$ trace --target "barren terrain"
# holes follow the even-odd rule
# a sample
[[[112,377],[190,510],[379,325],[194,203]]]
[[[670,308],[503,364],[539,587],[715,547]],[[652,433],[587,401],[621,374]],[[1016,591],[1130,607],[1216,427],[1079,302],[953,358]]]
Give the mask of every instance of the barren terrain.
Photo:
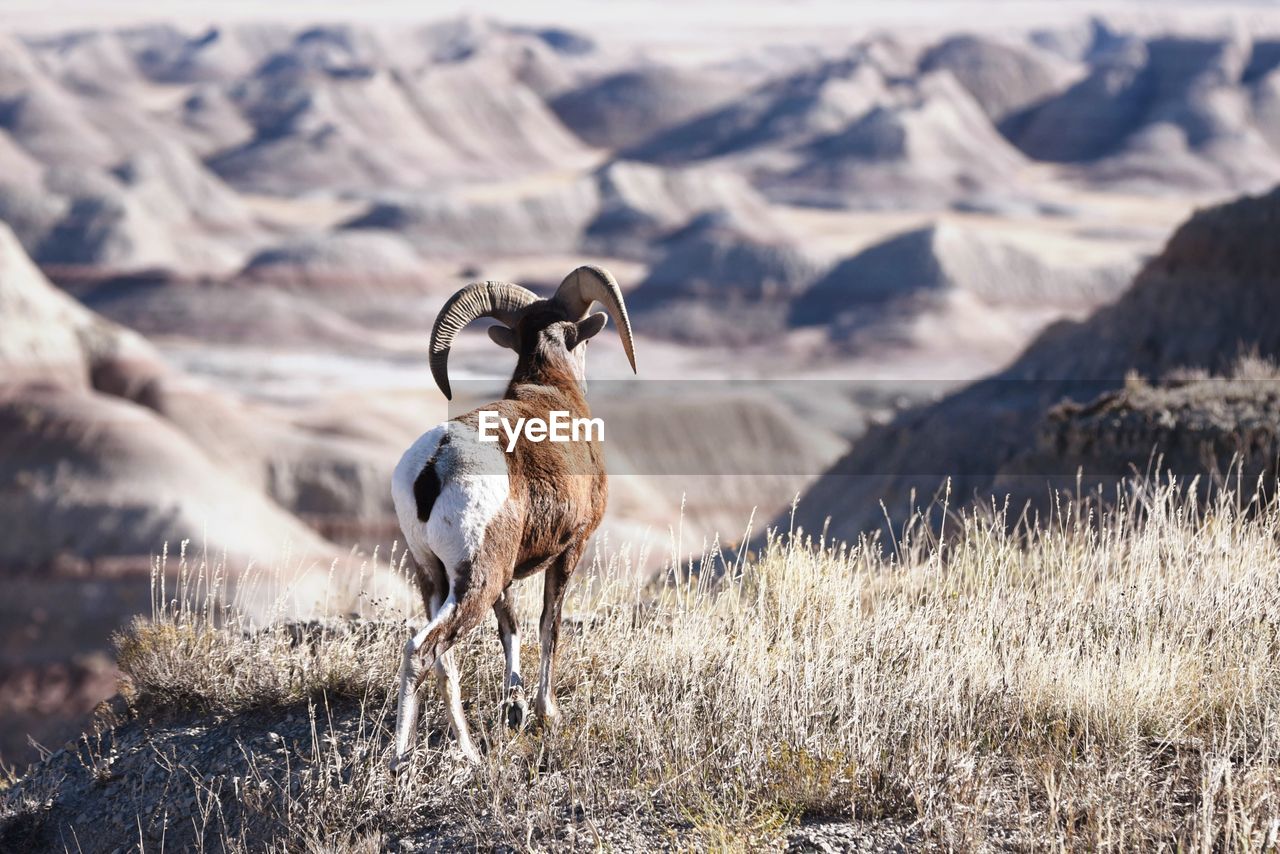
[[[468,10],[376,0],[344,13],[311,4],[190,3],[174,8],[11,2],[0,35],[0,524],[0,572],[11,593],[0,615],[0,760],[33,769],[4,795],[0,845],[91,849],[79,829],[105,825],[99,847],[295,845],[366,847],[758,846],[1110,847],[1263,848],[1275,845],[1274,551],[1275,397],[1280,278],[1280,18],[1269,3],[898,3],[511,4]],[[400,452],[426,428],[500,393],[513,361],[477,328],[459,337],[450,366],[459,400],[448,406],[426,371],[426,337],[442,302],[466,281],[504,278],[546,293],[584,260],[608,266],[623,285],[637,337],[638,377],[609,333],[592,347],[588,395],[606,425],[612,500],[578,588],[564,731],[508,734],[491,721],[493,650],[468,641],[468,692],[489,748],[482,769],[464,769],[438,739],[398,783],[382,772],[387,686],[413,597],[390,556],[399,547],[387,482]],[[182,566],[218,567],[227,601],[148,601]],[[60,749],[120,685],[105,732]],[[821,535],[818,549],[767,529]],[[1234,470],[1235,505],[1217,492]]]
[[[561,728],[508,731],[500,707],[500,656],[488,632],[461,645],[468,713],[485,754],[479,766],[468,766],[428,713],[432,736],[398,778],[387,771],[395,665],[405,632],[392,610],[360,623],[341,620],[268,627],[206,597],[213,568],[194,563],[117,642],[124,690],[93,732],[59,750],[3,794],[0,840],[7,848],[94,849],[170,846],[236,851],[305,846],[327,850],[672,849],[904,850],[1230,848],[1264,850],[1276,844],[1280,717],[1274,624],[1280,617],[1278,510],[1230,494],[1206,505],[1173,484],[1129,484],[1116,509],[1063,505],[1057,515],[1011,534],[1001,518],[954,517],[945,542],[913,523],[888,559],[874,543],[834,547],[781,535],[756,558],[727,561],[712,554],[669,585],[643,589],[613,553],[602,553],[568,603],[573,629],[561,654]],[[531,619],[537,597],[525,596],[521,609]]]

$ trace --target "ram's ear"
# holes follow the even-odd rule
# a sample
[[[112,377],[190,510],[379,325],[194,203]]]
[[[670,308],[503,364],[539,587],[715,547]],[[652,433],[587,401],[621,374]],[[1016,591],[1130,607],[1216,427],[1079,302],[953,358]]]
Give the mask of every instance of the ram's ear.
[[[576,330],[573,343],[570,349],[598,334],[606,325],[608,318],[607,314],[600,312],[589,316],[575,323]]]
[[[515,337],[514,331],[504,325],[497,324],[489,327],[487,331],[489,336],[492,341],[502,347],[507,348],[512,350],[516,350]]]

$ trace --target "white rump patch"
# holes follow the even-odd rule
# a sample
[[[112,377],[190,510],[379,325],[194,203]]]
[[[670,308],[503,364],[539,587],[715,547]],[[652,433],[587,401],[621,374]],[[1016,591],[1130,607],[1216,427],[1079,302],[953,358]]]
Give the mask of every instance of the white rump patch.
[[[426,566],[426,553],[428,549],[425,533],[426,525],[419,520],[414,485],[426,464],[436,452],[441,441],[448,431],[450,422],[443,422],[421,436],[404,454],[395,468],[392,479],[392,498],[398,520],[408,548],[419,564]]]
[[[425,553],[434,554],[443,564],[451,581],[457,565],[479,553],[489,524],[509,498],[510,488],[506,457],[495,445],[478,443],[474,430],[454,422],[445,422],[425,434],[405,453],[395,471],[392,492],[397,515],[408,546],[415,558],[425,564]],[[442,488],[426,523],[419,520],[414,484],[431,456],[437,456],[435,466]],[[447,432],[450,440],[442,450],[439,443]]]
[[[443,489],[433,508],[427,527],[427,544],[443,563],[451,579],[458,564],[475,556],[481,548],[489,524],[511,496],[506,456],[494,445],[478,443],[475,431],[462,427],[451,431],[450,442],[443,455],[449,459],[449,476],[442,478]]]

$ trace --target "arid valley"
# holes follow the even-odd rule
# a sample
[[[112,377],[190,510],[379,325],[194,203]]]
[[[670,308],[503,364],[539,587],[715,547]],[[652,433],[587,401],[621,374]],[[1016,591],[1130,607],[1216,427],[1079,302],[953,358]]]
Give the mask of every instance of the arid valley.
[[[1267,4],[1178,3],[1160,15],[1145,4],[912,3],[891,11],[868,4],[687,4],[643,3],[609,15],[586,7],[439,11],[429,20],[386,2],[347,14],[195,4],[169,19],[133,4],[56,14],[19,2],[0,36],[0,575],[0,760],[15,770],[0,837],[74,849],[21,776],[29,762],[72,763],[63,747],[125,683],[150,700],[266,715],[272,728],[304,735],[306,691],[249,703],[212,681],[179,702],[166,693],[184,633],[355,618],[319,653],[347,691],[373,649],[399,655],[385,624],[413,606],[389,482],[400,454],[427,428],[501,394],[516,360],[473,325],[454,344],[450,403],[427,370],[427,337],[444,302],[468,281],[511,280],[545,296],[579,263],[606,266],[621,284],[637,342],[634,376],[616,334],[593,339],[587,395],[605,425],[610,503],[584,561],[580,611],[619,656],[628,648],[620,609],[650,595],[674,649],[703,631],[778,640],[701,588],[758,574],[762,591],[801,561],[850,614],[814,624],[814,637],[873,631],[879,594],[924,633],[940,626],[910,598],[953,556],[960,567],[934,590],[1026,606],[1028,590],[994,589],[964,545],[1001,537],[1092,493],[1118,538],[1140,496],[1168,473],[1188,479],[1161,498],[1168,538],[1199,536],[1177,502],[1211,502],[1234,476],[1240,500],[1274,497],[1280,420],[1280,13]],[[1078,838],[1008,821],[928,824],[963,801],[960,777],[913,800],[915,775],[863,777],[839,728],[816,724],[828,753],[753,752],[741,761],[759,776],[809,762],[826,795],[778,797],[748,818],[727,814],[711,783],[669,848],[842,843],[786,834],[802,816],[857,814],[883,847],[1135,847],[1190,838],[1180,818],[1118,816],[1130,838],[1097,836],[1082,800]],[[659,815],[636,807],[604,843],[573,816],[597,793],[514,795],[495,776],[441,845],[519,848],[515,823],[490,839],[476,827],[481,808],[571,819],[528,819],[527,849],[643,845]],[[1078,580],[1054,561],[1123,565],[1132,586],[1179,596],[1148,541],[1013,540],[994,551],[1028,550],[1054,596]],[[1273,517],[1232,510],[1221,535],[1256,557],[1261,610],[1275,603]],[[236,601],[235,621],[183,622],[175,586],[185,572],[188,593]],[[268,825],[237,816],[219,827],[221,851],[285,843]],[[101,847],[163,848],[161,828],[130,817]],[[1269,734],[1248,789],[1276,770],[1275,697],[1253,708]],[[1274,820],[1230,838],[1207,835],[1204,849],[1275,845]],[[96,820],[91,780],[49,814]],[[721,666],[757,678],[782,664],[727,651]],[[774,619],[810,620],[798,587],[784,586]],[[243,635],[218,634],[208,654],[251,660]],[[334,725],[373,753],[362,706]],[[168,828],[170,845],[212,844],[212,812],[200,830]],[[406,851],[429,849],[435,812],[403,837]],[[287,642],[263,672],[310,667]],[[587,652],[576,647],[571,673],[602,692]],[[807,533],[849,552],[791,552]],[[354,836],[390,845],[382,815]],[[217,751],[197,739],[174,748],[194,762]],[[912,647],[942,680],[941,647]],[[147,635],[133,617],[153,616],[174,635]],[[1184,636],[1135,604],[1169,644]],[[987,626],[976,605],[945,625]],[[1197,573],[1215,559],[1190,550],[1178,557]],[[1191,584],[1228,613],[1203,571]],[[890,667],[865,679],[905,692]],[[588,752],[595,741],[571,730],[564,743]],[[602,725],[600,739],[642,739]],[[967,531],[948,553],[947,524]],[[996,679],[983,663],[963,678]]]

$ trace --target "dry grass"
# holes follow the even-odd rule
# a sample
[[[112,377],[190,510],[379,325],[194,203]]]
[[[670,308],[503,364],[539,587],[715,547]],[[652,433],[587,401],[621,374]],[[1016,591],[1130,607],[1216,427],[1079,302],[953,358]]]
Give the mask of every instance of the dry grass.
[[[868,543],[843,550],[775,536],[758,558],[686,576],[684,582],[643,591],[606,565],[576,587],[567,608],[578,627],[563,645],[559,669],[564,726],[554,732],[509,733],[498,714],[501,661],[492,632],[476,633],[461,650],[470,721],[485,750],[484,763],[471,770],[436,739],[398,780],[384,770],[389,744],[391,686],[405,630],[388,621],[349,632],[330,625],[299,644],[296,630],[245,633],[234,609],[159,603],[154,621],[138,624],[119,641],[132,702],[141,707],[179,703],[226,711],[317,698],[353,697],[360,718],[338,739],[316,725],[313,749],[288,767],[254,765],[261,803],[245,800],[243,807],[271,812],[297,845],[376,847],[380,840],[438,826],[484,847],[595,847],[663,837],[673,846],[747,847],[778,840],[798,821],[813,816],[901,820],[941,847],[1275,850],[1280,813],[1280,511],[1223,497],[1211,507],[1198,507],[1174,485],[1135,487],[1118,511],[1067,508],[1035,530],[1008,533],[1002,519],[952,518],[943,541],[910,526],[893,558]],[[534,672],[535,597],[525,595],[526,672]]]

